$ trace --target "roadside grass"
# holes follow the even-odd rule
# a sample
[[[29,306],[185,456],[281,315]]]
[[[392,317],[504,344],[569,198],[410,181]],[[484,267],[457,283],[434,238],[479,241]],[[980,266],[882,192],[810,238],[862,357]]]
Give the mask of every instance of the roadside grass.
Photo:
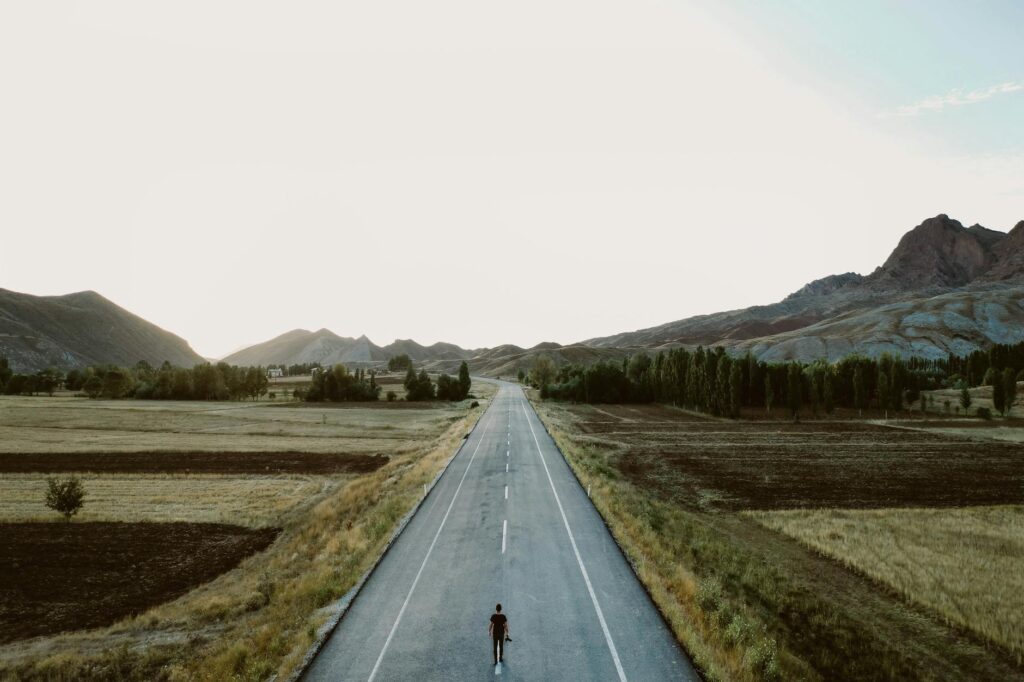
[[[827,429],[787,435],[785,429],[702,419],[665,407],[601,406],[601,411],[585,406],[537,403],[538,412],[584,485],[591,487],[593,501],[679,639],[709,680],[1024,680],[1024,669],[1013,658],[882,589],[873,581],[764,526],[741,512],[755,501],[770,501],[773,489],[781,487],[789,498],[804,494],[803,506],[818,506],[818,498],[835,498],[860,468],[828,465],[829,447],[846,438],[858,439],[855,431],[821,443]],[[771,459],[729,457],[739,444],[756,454],[780,430],[789,468],[773,467]],[[860,456],[868,455],[886,441],[880,426],[860,434]],[[938,448],[936,464],[925,469],[938,480],[949,474],[941,459],[959,456],[956,448]],[[646,470],[635,468],[639,452],[649,464],[673,454],[685,456]],[[796,472],[802,472],[812,481],[786,482]],[[888,461],[887,472],[900,473],[897,461]],[[911,462],[929,461],[920,450]],[[855,452],[839,453],[853,463]],[[810,484],[817,475],[821,490]],[[912,467],[906,478],[916,477]]]
[[[15,642],[0,647],[0,680],[264,680],[275,674],[283,680],[296,668],[328,615],[322,609],[346,593],[378,557],[395,526],[422,495],[423,485],[432,480],[485,410],[486,399],[474,410],[467,403],[437,403],[418,409],[391,409],[385,403],[339,409],[292,409],[239,404],[108,403],[80,400],[78,405],[52,403],[57,414],[46,414],[48,402],[3,404],[7,412],[36,411],[35,415],[18,414],[19,446],[4,445],[12,452],[24,451],[24,444],[40,444],[38,432],[68,416],[59,411],[81,409],[101,414],[105,409],[132,420],[135,409],[147,415],[133,424],[132,452],[159,444],[172,451],[193,451],[212,415],[226,426],[236,421],[282,420],[279,428],[323,431],[301,442],[314,444],[313,451],[382,454],[391,458],[385,465],[369,473],[326,476],[93,475],[86,479],[86,490],[111,485],[111,495],[135,492],[139,508],[149,503],[154,515],[221,515],[232,523],[267,524],[282,529],[269,549],[247,558],[236,567],[179,598],[107,627]],[[295,442],[294,436],[271,429],[247,442],[253,451],[268,452],[297,449],[282,444]],[[75,427],[55,431],[44,451],[85,449],[79,439],[89,430]],[[5,474],[0,481],[16,481],[37,495],[40,476]],[[139,510],[117,511],[98,497],[90,501],[99,513],[130,516]],[[230,452],[245,450],[234,435],[221,443]],[[364,437],[368,427],[392,433],[389,438]],[[493,395],[494,388],[477,384],[473,390],[478,396]],[[230,497],[241,490],[252,490],[250,498],[240,502]],[[152,420],[162,420],[167,431],[152,431]],[[109,442],[91,449],[110,452]],[[163,498],[144,500],[157,489]],[[173,498],[180,493],[183,503],[176,508]],[[210,501],[205,508],[195,500]]]
[[[892,588],[906,598],[932,609],[949,622],[967,628],[1013,652],[1019,664],[1024,662],[1024,506],[957,508],[953,509],[809,510],[750,512],[751,516],[772,530],[786,534]]]

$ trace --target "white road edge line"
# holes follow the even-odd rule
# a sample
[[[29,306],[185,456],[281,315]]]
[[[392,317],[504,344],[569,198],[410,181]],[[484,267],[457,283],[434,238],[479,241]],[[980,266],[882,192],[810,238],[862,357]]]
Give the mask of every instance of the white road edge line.
[[[502,544],[501,553],[504,554],[506,550],[507,526],[507,519],[503,521],[503,525]]]
[[[391,629],[373,668],[368,678],[368,682],[372,682],[376,677],[384,656],[391,642],[418,582],[436,544],[477,453],[493,420],[489,420],[488,425],[481,434],[476,447],[453,495],[450,503],[443,517],[436,533],[430,545],[401,608]]]
[[[535,442],[536,447],[544,468],[554,497],[559,510],[573,550],[583,577],[616,668],[620,682],[628,682],[602,611],[582,559],[552,478],[528,413],[526,409],[525,397],[522,403],[522,407]]]

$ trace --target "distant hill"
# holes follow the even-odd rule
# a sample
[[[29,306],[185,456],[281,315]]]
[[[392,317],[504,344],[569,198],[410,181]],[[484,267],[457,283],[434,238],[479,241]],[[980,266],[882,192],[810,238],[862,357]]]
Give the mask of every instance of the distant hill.
[[[418,363],[454,362],[456,367],[462,360],[470,358],[473,353],[452,344],[440,343],[424,346],[411,340],[398,340],[384,347],[377,346],[364,335],[357,338],[342,337],[327,329],[323,329],[313,332],[297,328],[268,341],[243,349],[224,358],[229,364],[248,365],[291,364],[319,363],[323,365],[344,364],[348,366],[379,366],[395,355],[407,354]]]
[[[65,370],[89,365],[106,363],[128,366],[144,360],[155,366],[167,361],[178,366],[191,366],[204,361],[185,340],[152,324],[122,308],[95,292],[86,291],[59,296],[37,296],[0,289],[0,356],[7,356],[15,372],[33,372],[53,366]]]
[[[564,346],[554,343],[542,343],[529,349],[525,349],[512,345],[505,345],[482,351],[468,361],[471,371],[475,374],[494,376],[514,377],[520,369],[528,373],[538,355],[545,355],[551,358],[556,365],[573,364],[589,365],[599,361],[613,360],[618,361],[630,353],[626,350],[617,348],[599,348],[579,344]]]
[[[602,348],[646,348],[722,344],[737,349],[748,349],[764,359],[794,359],[835,358],[852,351],[876,354],[886,351],[933,356],[955,348],[957,352],[973,350],[1008,338],[1002,325],[1019,323],[1019,308],[1013,308],[1017,288],[1024,286],[1024,220],[1008,234],[976,225],[967,227],[943,214],[926,220],[903,236],[887,260],[867,277],[852,272],[813,281],[777,303],[692,317],[649,328],[583,341],[584,345]],[[928,327],[933,343],[919,337],[921,327],[914,313],[931,314],[943,311]],[[967,304],[975,316],[967,326],[957,310]],[[943,296],[958,293],[971,294],[967,297]]]
[[[540,343],[528,350],[514,345],[504,345],[488,349],[467,350],[450,343],[436,343],[427,347],[412,340],[398,340],[380,348],[364,336],[355,339],[339,336],[326,328],[313,332],[297,329],[232,354],[223,359],[227,363],[240,365],[299,364],[318,362],[324,366],[339,363],[351,367],[383,367],[391,357],[402,354],[410,355],[418,367],[434,372],[456,373],[462,360],[467,362],[473,374],[493,376],[515,376],[519,369],[529,371],[535,358],[541,354],[547,355],[558,365],[570,363],[590,364],[600,360],[618,360],[627,355],[625,350],[606,348],[595,348],[582,345],[563,346],[552,342]]]

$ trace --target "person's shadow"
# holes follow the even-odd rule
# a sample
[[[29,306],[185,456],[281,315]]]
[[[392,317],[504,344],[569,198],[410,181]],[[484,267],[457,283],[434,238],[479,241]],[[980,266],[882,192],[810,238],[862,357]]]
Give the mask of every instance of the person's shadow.
[[[506,660],[494,665],[492,669],[492,676],[488,678],[496,681],[497,682],[506,682],[511,679],[516,679],[511,675],[514,675],[507,660]]]

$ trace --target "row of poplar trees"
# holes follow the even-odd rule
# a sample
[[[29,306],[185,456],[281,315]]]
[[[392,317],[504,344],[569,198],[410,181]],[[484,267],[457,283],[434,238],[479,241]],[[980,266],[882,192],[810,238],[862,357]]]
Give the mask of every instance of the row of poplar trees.
[[[590,366],[568,365],[556,369],[550,359],[537,362],[529,380],[542,391],[542,397],[591,403],[634,402],[655,402],[672,404],[721,416],[737,417],[742,408],[771,408],[785,406],[795,416],[804,408],[829,413],[837,406],[861,409],[873,407],[897,412],[918,399],[921,391],[943,387],[950,379],[947,362],[913,358],[906,360],[887,354],[875,359],[853,354],[833,364],[825,361],[773,363],[760,362],[752,354],[733,358],[721,347],[707,348],[699,347],[695,350],[679,348],[659,353],[654,357],[641,353],[621,362],[601,362]]]

